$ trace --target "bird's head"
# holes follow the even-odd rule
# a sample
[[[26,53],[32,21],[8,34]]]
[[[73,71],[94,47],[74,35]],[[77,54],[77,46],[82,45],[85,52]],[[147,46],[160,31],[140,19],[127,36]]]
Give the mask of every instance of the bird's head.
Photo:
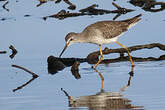
[[[67,34],[65,38],[66,43],[64,48],[61,53],[59,57],[61,57],[64,52],[68,46],[69,46],[74,43],[79,42],[79,39],[77,37],[78,33],[71,32]]]

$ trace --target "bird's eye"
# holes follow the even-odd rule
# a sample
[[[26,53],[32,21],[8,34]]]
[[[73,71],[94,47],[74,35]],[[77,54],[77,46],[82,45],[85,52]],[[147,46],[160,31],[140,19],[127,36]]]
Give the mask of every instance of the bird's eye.
[[[74,39],[72,38],[69,40],[72,41]]]

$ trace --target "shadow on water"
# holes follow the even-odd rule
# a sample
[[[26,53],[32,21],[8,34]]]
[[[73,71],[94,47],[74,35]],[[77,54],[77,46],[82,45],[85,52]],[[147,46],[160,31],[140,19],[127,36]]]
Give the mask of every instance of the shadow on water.
[[[61,89],[65,94],[67,96],[70,109],[71,110],[77,110],[82,109],[82,107],[88,108],[90,110],[123,110],[127,109],[132,110],[136,109],[140,110],[144,110],[144,107],[142,106],[136,106],[131,104],[132,101],[127,98],[125,98],[122,94],[126,89],[127,88],[131,85],[131,80],[133,76],[133,72],[132,74],[130,74],[128,79],[128,83],[121,88],[118,92],[108,92],[104,91],[103,86],[100,91],[101,92],[96,93],[96,94],[84,96],[76,97],[69,95],[62,87]],[[96,70],[95,71],[101,76],[102,76],[101,73]]]

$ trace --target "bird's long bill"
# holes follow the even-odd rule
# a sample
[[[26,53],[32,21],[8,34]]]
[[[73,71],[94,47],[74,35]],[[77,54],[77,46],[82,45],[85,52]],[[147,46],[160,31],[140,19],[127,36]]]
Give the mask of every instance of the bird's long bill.
[[[66,44],[59,57],[60,58],[68,46],[68,44]]]

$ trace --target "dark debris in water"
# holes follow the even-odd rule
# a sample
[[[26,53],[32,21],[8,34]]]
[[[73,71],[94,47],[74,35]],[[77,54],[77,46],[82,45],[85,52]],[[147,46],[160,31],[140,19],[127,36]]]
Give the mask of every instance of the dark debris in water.
[[[74,17],[88,15],[98,15],[117,13],[117,14],[113,19],[113,20],[117,19],[120,15],[125,14],[129,12],[131,12],[135,10],[124,8],[123,8],[114,3],[111,3],[118,9],[116,10],[109,10],[101,9],[97,9],[95,8],[99,6],[96,4],[92,4],[94,5],[89,6],[86,8],[80,9],[79,12],[76,12],[72,13],[68,11],[64,10],[62,10],[56,14],[55,14],[48,16],[43,17],[44,21],[45,20],[49,17],[56,18],[62,20],[69,17]]]
[[[119,53],[120,55],[120,57],[115,59],[103,60],[102,63],[110,63],[115,62],[126,61],[130,58],[127,56],[125,58],[124,53],[127,53],[127,50],[123,48],[114,49],[110,49],[106,48],[103,50],[103,54]],[[161,50],[165,50],[165,45],[158,43],[150,43],[152,44],[138,45],[130,47],[128,47],[128,49],[130,52],[142,49],[151,49],[156,47],[160,49]],[[92,64],[97,62],[99,58],[100,53],[98,50],[97,52],[93,52],[89,54],[88,55],[87,57],[88,63],[92,63]],[[143,58],[133,57],[134,62],[135,61],[154,61],[165,60],[164,55],[163,55],[158,58],[151,57],[145,58]]]
[[[70,12],[66,10],[62,9],[62,10],[55,14],[53,14],[49,16],[41,17],[45,20],[49,17],[56,18],[60,20],[62,20],[69,17],[75,17],[87,15],[92,16],[90,15],[95,15],[112,14],[116,14],[116,16],[112,19],[115,20],[120,16],[129,12],[135,11],[134,9],[130,9],[122,7],[113,2],[112,1],[113,6],[117,8],[116,10],[113,10],[99,9],[97,4],[95,4],[91,5],[86,8],[81,9],[77,12]],[[156,12],[163,11],[165,8],[165,2],[158,2],[155,0],[129,0],[128,4],[129,3],[135,6],[142,7],[140,8],[146,11],[152,12]],[[74,4],[69,0],[37,0],[41,3],[37,4],[37,7],[41,6],[41,5],[50,1],[50,2],[54,2],[55,4],[63,2],[69,5],[68,8],[68,9],[73,10],[75,10],[77,6]],[[7,11],[9,11],[8,7],[7,9],[6,7],[9,2],[9,0],[0,0],[0,2],[4,2],[4,4],[2,6],[3,9]],[[7,20],[7,18],[3,18],[3,16],[0,20],[3,21]],[[24,17],[29,17],[32,15],[24,15]],[[18,2],[18,0],[15,1]]]
[[[48,64],[48,72],[51,74],[55,74],[59,71],[63,70],[66,67],[72,66],[72,67],[71,71],[75,78],[78,78],[80,76],[79,73],[78,66],[79,68],[79,62],[81,63],[86,62],[90,64],[96,64],[98,62],[100,53],[101,52],[97,51],[89,54],[88,55],[86,58],[62,58],[51,56],[49,56],[47,60]],[[111,49],[106,48],[103,50],[103,54],[119,53],[120,55],[120,57],[113,59],[106,59],[102,60],[101,64],[107,64],[112,63],[125,61],[129,61],[129,56],[124,56],[124,53],[127,53],[127,50],[123,48]],[[161,50],[165,50],[165,45],[158,43],[153,43],[149,44],[143,45],[138,45],[130,47],[128,47],[128,49],[130,52],[135,51],[142,49],[151,49],[156,47],[160,49]],[[132,59],[136,62],[154,61],[156,61],[165,60],[165,55],[161,55],[161,56],[157,58],[153,57],[149,57],[145,58],[141,57],[132,57]],[[131,68],[131,74],[133,74],[133,69],[135,68]],[[76,73],[77,76],[76,77],[74,73]]]
[[[117,15],[112,19],[115,20],[120,16],[123,14],[125,14],[129,12],[136,11],[132,9],[129,9],[121,7],[113,2],[112,1],[113,7],[114,5],[117,9],[118,10],[113,10],[112,13],[117,13]]]
[[[62,10],[56,14],[44,17],[43,18],[45,21],[48,17],[55,18],[59,18],[57,19],[62,20],[66,18],[71,17],[82,16],[86,14],[80,13],[71,13],[68,11]]]
[[[0,54],[6,54],[8,52],[6,51],[0,51]]]
[[[16,65],[12,65],[12,67],[18,68],[23,70],[32,75],[32,77],[37,78],[39,76],[37,74],[21,66]]]
[[[10,1],[6,1],[3,5],[3,7],[2,5],[3,9],[6,9],[4,10],[9,11],[8,7],[7,9],[6,6],[9,2]]]
[[[27,14],[25,15],[23,16],[25,17],[30,17],[32,15]]]
[[[68,9],[75,10],[76,9],[76,5],[72,4],[69,0],[62,0],[69,5]]]
[[[36,6],[38,7],[41,6],[43,4],[48,2],[49,1],[55,1],[55,3],[60,3],[62,0],[39,0],[40,3]],[[64,2],[69,5],[68,9],[73,10],[77,9],[76,8],[76,5],[75,5],[68,0],[63,0]]]
[[[13,88],[13,92],[17,92],[15,91],[22,89],[29,84],[38,77],[32,77],[32,79],[31,79],[25,83],[18,87],[14,89]]]
[[[57,72],[62,70],[66,67],[68,67],[74,65],[74,63],[78,61],[79,62],[81,63],[86,62],[86,59],[80,58],[60,58],[52,56],[50,56],[47,58],[48,66],[48,72],[51,74],[56,74]]]
[[[23,70],[30,74],[31,76],[32,74],[32,79],[31,79],[25,83],[15,89],[13,89],[13,93],[14,92],[21,89],[29,84],[34,80],[39,77],[37,74],[21,66],[16,65],[12,65],[12,67],[18,68]]]
[[[165,2],[158,2],[155,0],[132,0],[128,1],[133,5],[136,6],[141,7],[143,10],[151,12],[157,12],[161,11],[165,9]],[[159,8],[155,8],[158,6],[159,6]]]
[[[9,48],[10,49],[12,50],[12,54],[9,56],[12,60],[14,57],[17,53],[18,52],[13,45],[10,45]]]
[[[7,20],[7,18],[1,18],[0,20],[3,21]]]

